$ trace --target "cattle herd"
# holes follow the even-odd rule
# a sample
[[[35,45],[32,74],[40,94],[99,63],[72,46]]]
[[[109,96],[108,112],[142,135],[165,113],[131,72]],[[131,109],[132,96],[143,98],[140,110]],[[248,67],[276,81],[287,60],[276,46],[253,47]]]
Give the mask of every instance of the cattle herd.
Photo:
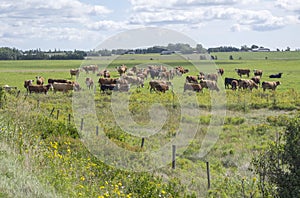
[[[264,92],[266,89],[270,89],[274,90],[282,83],[279,81],[263,81],[261,84],[261,79],[264,71],[255,69],[253,72],[254,74],[254,76],[249,79],[242,79],[230,78],[226,77],[224,81],[225,87],[226,88],[230,88],[230,85],[232,90],[243,89],[248,89],[252,90],[253,88],[258,89],[259,85],[260,87],[260,84]],[[248,78],[250,75],[250,69],[234,69],[241,78],[245,74]],[[282,73],[277,73],[279,74],[273,74],[269,75],[269,78],[281,78]]]
[[[135,86],[138,88],[143,88],[145,80],[150,78],[149,85],[150,93],[154,91],[166,93],[173,85],[171,81],[176,76],[180,77],[189,72],[189,70],[181,66],[179,66],[169,69],[165,66],[161,65],[149,65],[144,68],[139,68],[135,66],[129,69],[126,65],[122,65],[115,68],[119,75],[117,78],[112,78],[109,71],[106,69],[99,71],[98,66],[96,65],[88,65],[90,66],[85,66],[80,69],[71,69],[70,72],[71,78],[75,75],[77,79],[81,71],[85,71],[87,75],[90,72],[100,77],[98,81],[100,90],[103,93],[108,93],[109,89],[111,91],[129,92],[131,86]],[[224,80],[225,89],[230,89],[234,90],[243,89],[247,89],[252,90],[253,88],[257,89],[261,86],[264,92],[267,89],[275,90],[277,86],[281,84],[280,81],[263,81],[261,84],[261,78],[264,71],[255,69],[253,72],[254,76],[250,77],[250,69],[234,69],[239,77],[239,79],[235,78],[225,77]],[[58,91],[66,93],[71,90],[79,91],[81,88],[78,82],[64,79],[55,79],[49,78],[46,85],[44,77],[36,76],[35,80],[37,84],[34,84],[34,80],[24,80],[24,86],[29,94],[33,92],[47,94],[48,90],[53,90],[54,93]],[[224,68],[220,68],[214,73],[206,73],[200,72],[196,75],[186,75],[183,87],[183,91],[190,91],[201,92],[205,89],[218,92],[220,89],[217,84],[219,77],[224,74]],[[95,89],[95,84],[92,77],[86,77],[85,82],[87,89]],[[282,73],[269,75],[269,78],[281,78]],[[244,74],[249,79],[243,79]]]

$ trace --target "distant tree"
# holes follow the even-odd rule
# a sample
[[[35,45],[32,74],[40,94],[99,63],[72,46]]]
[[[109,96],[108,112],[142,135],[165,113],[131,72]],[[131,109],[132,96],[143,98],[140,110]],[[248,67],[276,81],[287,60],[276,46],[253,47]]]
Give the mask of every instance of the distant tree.
[[[252,48],[247,47],[247,45],[243,45],[242,47],[241,45],[241,51],[248,51]]]
[[[256,45],[252,45],[251,48],[251,49],[255,49],[260,48]]]
[[[278,48],[275,50],[278,52],[281,50]]]
[[[285,51],[290,51],[290,47],[287,47]]]
[[[205,53],[208,51],[204,48],[203,47],[201,44],[197,44],[196,47],[196,51],[199,53]]]

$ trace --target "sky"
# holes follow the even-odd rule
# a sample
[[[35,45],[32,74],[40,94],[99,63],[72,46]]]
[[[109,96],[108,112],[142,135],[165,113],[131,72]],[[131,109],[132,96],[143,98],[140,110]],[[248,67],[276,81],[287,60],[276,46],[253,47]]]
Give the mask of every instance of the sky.
[[[0,47],[12,47],[24,50],[33,49],[51,50],[55,49],[66,50],[88,50],[97,49],[101,44],[118,35],[127,34],[134,30],[138,30],[146,28],[165,29],[180,33],[206,48],[222,46],[232,46],[236,47],[256,45],[266,47],[272,50],[290,48],[291,50],[300,49],[300,0],[163,0],[56,0],[20,0],[16,1],[6,0],[1,0],[0,7]],[[146,40],[151,35],[158,34],[154,31],[137,38]],[[113,48],[120,48],[115,43]]]

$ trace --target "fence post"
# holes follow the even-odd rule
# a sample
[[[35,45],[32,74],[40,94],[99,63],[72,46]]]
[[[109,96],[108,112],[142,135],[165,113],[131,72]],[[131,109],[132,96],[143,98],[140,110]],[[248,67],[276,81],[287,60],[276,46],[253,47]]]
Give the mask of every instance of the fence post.
[[[207,174],[208,190],[209,188],[210,190],[210,173],[209,162],[206,162]]]
[[[59,116],[59,114],[60,110],[58,108],[57,113],[56,119],[58,120]]]
[[[143,148],[145,139],[144,138],[143,136],[141,144],[141,148]]]
[[[172,145],[172,169],[175,169],[176,167],[176,145]]]
[[[96,126],[96,136],[98,136],[99,128],[100,127]]]
[[[84,119],[82,117],[81,120],[80,130],[83,130]]]
[[[54,106],[49,116],[50,117],[51,117],[55,109]]]

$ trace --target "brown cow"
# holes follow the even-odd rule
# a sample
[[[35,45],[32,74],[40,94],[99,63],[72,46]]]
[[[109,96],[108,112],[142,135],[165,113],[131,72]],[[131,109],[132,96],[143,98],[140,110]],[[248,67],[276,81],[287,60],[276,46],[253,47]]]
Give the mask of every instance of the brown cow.
[[[254,69],[253,73],[254,71],[254,76],[258,76],[262,77],[262,75],[263,71],[261,70]]]
[[[54,82],[52,86],[53,86],[53,90],[55,94],[57,92],[55,91],[60,91],[64,93],[68,92],[70,90],[74,90],[74,83],[71,84],[67,83],[58,83]]]
[[[43,85],[45,80],[44,78],[40,76],[36,76],[36,81],[37,85]]]
[[[247,75],[247,77],[249,77],[250,71],[250,69],[235,69],[235,70],[240,77],[242,77],[242,75]]]
[[[169,90],[169,85],[173,86],[172,85],[172,83],[168,81],[152,80],[149,82],[150,88],[150,94],[153,90],[156,91],[156,90],[164,93],[165,93],[165,91]]]
[[[217,73],[221,75],[221,77],[224,73],[224,69],[222,68],[218,68],[217,71]]]
[[[116,67],[117,70],[120,76],[121,76],[125,74],[127,70],[127,66],[123,64],[124,65],[122,65],[118,67]]]
[[[89,89],[93,88],[94,84],[94,82],[92,78],[88,77],[87,77],[85,81],[86,84],[88,88]]]
[[[99,70],[97,69],[99,69],[97,65],[89,65],[87,66],[83,66],[83,70],[85,70],[87,74],[88,73],[90,72],[88,71],[92,71],[92,73],[96,73],[95,72]]]
[[[202,91],[202,88],[200,84],[196,83],[185,83],[184,86],[184,93],[187,89],[188,90],[199,92]]]
[[[250,79],[253,80],[256,84],[260,84],[260,81],[261,77],[259,76],[255,76]]]
[[[275,81],[277,82],[273,81],[269,82],[271,81],[265,81],[263,82],[262,83],[262,87],[264,92],[266,89],[270,89],[275,90],[277,86],[281,84],[281,82],[279,81]]]
[[[38,93],[42,93],[47,94],[48,90],[53,86],[50,84],[46,85],[30,85],[28,86],[28,90],[30,94],[33,92]]]
[[[238,81],[239,86],[240,90],[241,88],[245,89],[249,88],[251,90],[254,88],[258,89],[258,85],[252,80],[245,79],[241,79],[239,80]]]
[[[80,70],[79,72],[79,69],[70,69],[70,74],[72,79],[72,76],[76,76],[78,78]]]
[[[198,79],[197,81],[198,77],[196,76],[192,76],[188,75],[187,77],[186,75],[186,82],[189,83],[198,83]]]
[[[208,80],[200,80],[200,84],[202,88],[206,88],[210,90],[214,90],[219,91],[219,89],[217,85],[216,81]]]
[[[185,67],[179,66],[178,66],[174,68],[182,74],[188,73],[189,71],[190,70],[183,68]]]

